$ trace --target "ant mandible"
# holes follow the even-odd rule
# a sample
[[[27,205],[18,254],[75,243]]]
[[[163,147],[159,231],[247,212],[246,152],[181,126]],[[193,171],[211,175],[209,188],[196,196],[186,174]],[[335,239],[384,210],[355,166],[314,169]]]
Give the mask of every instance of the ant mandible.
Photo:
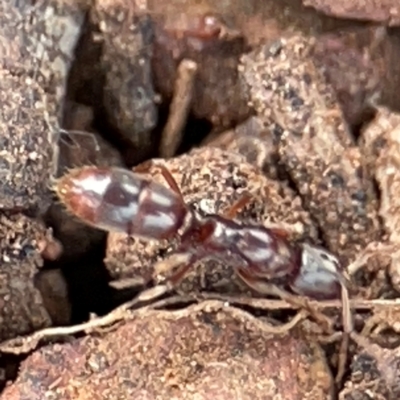
[[[174,287],[183,279],[190,268],[201,260],[208,258],[215,259],[233,267],[238,276],[251,288],[261,294],[271,294],[271,286],[267,280],[285,277],[287,285],[292,292],[318,300],[341,298],[347,299],[344,277],[337,258],[327,251],[306,243],[295,243],[289,240],[289,234],[284,230],[233,221],[237,214],[250,200],[250,196],[244,196],[222,215],[210,214],[204,216],[185,203],[183,196],[175,180],[167,168],[163,164],[156,163],[169,187],[164,186],[150,179],[146,179],[141,173],[150,171],[151,162],[136,168],[136,173],[120,168],[105,168],[89,166],[72,170],[56,182],[55,190],[59,198],[69,211],[86,223],[102,230],[120,232],[146,239],[160,240],[180,237],[180,246],[163,261],[156,265],[156,270],[176,270],[167,280],[169,288]]]

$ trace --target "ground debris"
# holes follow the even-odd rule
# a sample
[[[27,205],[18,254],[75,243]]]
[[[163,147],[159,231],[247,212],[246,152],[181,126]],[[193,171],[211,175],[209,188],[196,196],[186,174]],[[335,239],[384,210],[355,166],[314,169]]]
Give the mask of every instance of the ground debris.
[[[0,395],[0,399],[23,400],[28,392],[30,400],[41,399],[45,396],[62,400],[90,398],[94,400],[106,398],[112,400],[158,398],[182,399],[195,397],[201,399],[217,398],[264,399],[333,399],[333,383],[326,361],[318,344],[303,339],[300,333],[276,335],[268,333],[268,324],[254,318],[247,313],[214,300],[176,311],[149,310],[145,313],[135,312],[123,323],[115,326],[112,332],[106,332],[61,344],[46,346],[27,358],[22,364],[18,379]]]
[[[365,168],[370,178],[375,180],[380,190],[380,203],[379,214],[382,219],[384,228],[388,238],[387,248],[380,252],[389,256],[389,266],[386,270],[389,274],[393,287],[400,293],[400,206],[399,198],[400,190],[400,175],[399,171],[400,161],[400,114],[396,113],[385,107],[378,107],[375,119],[368,125],[364,129],[360,138],[360,145],[363,150],[364,158]]]
[[[400,114],[393,112],[388,109],[383,107],[379,107],[376,117],[364,130],[360,141],[365,155],[365,164],[370,176],[376,180],[380,189],[381,197],[379,213],[384,222],[385,229],[389,236],[389,240],[393,243],[400,243],[400,178]]]
[[[337,3],[326,7],[323,0],[238,1],[188,0],[75,0],[0,0],[0,99],[3,106],[0,127],[0,231],[0,385],[11,379],[0,400],[151,399],[325,399],[358,400],[366,398],[392,399],[399,398],[400,290],[400,251],[397,171],[400,167],[399,114],[378,105],[379,95],[397,97],[399,32],[384,26],[400,24],[398,16],[383,9],[391,0],[379,4],[364,1],[365,10],[356,10],[360,19],[371,3],[382,26],[323,16],[356,12]],[[129,167],[155,156],[147,175],[168,187],[156,163],[164,163],[182,190],[185,202],[201,214],[221,214],[249,193],[251,200],[238,214],[237,220],[289,230],[290,238],[322,247],[341,257],[348,296],[324,302],[286,292],[288,277],[272,277],[267,283],[276,290],[260,295],[244,284],[229,265],[212,259],[197,263],[176,288],[168,285],[168,256],[179,244],[179,235],[172,241],[145,241],[123,234],[105,232],[88,226],[65,212],[62,204],[54,202],[49,206],[51,177],[85,165]],[[42,219],[53,228],[48,230],[25,211],[46,208]],[[211,132],[200,148],[175,156],[194,146]],[[143,173],[142,164],[132,170]]]
[[[193,116],[210,121],[217,130],[227,129],[242,121],[248,116],[250,111],[239,81],[237,68],[241,54],[246,51],[248,47],[244,38],[234,25],[228,24],[222,16],[227,12],[220,13],[215,5],[207,1],[188,1],[175,0],[167,2],[149,1],[149,9],[153,16],[155,27],[153,62],[154,77],[156,86],[165,99],[172,98],[179,66],[182,60],[189,59],[197,63],[197,72],[194,84],[192,105],[190,109]]]
[[[400,395],[400,377],[399,372],[400,356],[399,349],[392,350],[382,348],[368,339],[357,334],[353,334],[352,338],[359,348],[357,352],[354,356],[350,367],[351,374],[343,389],[339,395],[339,400],[355,400],[366,397],[381,400],[397,400]]]
[[[399,302],[395,300],[391,302],[393,303],[382,307],[382,306],[377,305],[371,308],[372,316],[366,319],[364,325],[361,335],[367,337],[375,339],[379,338],[379,335],[388,329],[392,329],[395,333],[400,335],[400,304],[397,303]]]

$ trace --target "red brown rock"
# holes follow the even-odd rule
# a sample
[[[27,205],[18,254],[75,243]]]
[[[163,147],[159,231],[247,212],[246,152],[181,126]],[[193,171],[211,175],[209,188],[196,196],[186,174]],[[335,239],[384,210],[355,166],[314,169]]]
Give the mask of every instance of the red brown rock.
[[[217,302],[207,302],[175,312],[159,311],[150,311],[146,314],[140,313],[110,332],[65,343],[46,346],[31,355],[22,363],[17,380],[5,389],[0,396],[0,400],[42,400],[45,396],[55,400],[100,399],[116,400],[129,399],[141,400],[161,398],[166,399],[238,399],[269,400],[280,398],[288,400],[302,399],[319,400],[329,400],[333,398],[333,382],[325,359],[318,344],[296,335],[273,336],[267,333],[265,323],[244,312]]]

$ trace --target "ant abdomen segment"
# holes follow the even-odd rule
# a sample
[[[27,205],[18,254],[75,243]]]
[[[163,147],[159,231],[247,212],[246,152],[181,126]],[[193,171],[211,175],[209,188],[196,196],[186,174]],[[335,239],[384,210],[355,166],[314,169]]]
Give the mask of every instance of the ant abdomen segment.
[[[68,174],[59,179],[56,185],[56,192],[69,211],[86,223],[102,230],[120,232],[144,238],[161,240],[173,237],[182,225],[187,213],[187,208],[182,202],[180,195],[166,187],[122,168],[108,168],[86,167],[79,169],[74,169]]]

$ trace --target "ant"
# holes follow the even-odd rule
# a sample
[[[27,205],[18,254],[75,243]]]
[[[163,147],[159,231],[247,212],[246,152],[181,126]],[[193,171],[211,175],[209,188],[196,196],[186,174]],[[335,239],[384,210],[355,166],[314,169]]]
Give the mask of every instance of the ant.
[[[306,243],[296,243],[289,240],[289,233],[283,229],[269,228],[263,225],[247,224],[234,221],[239,211],[245,207],[250,200],[250,196],[244,196],[224,213],[220,215],[212,214],[202,215],[186,203],[176,181],[164,165],[156,163],[169,187],[164,186],[150,179],[147,179],[141,174],[150,170],[151,162],[137,167],[134,172],[120,168],[105,168],[89,166],[72,170],[57,181],[55,187],[56,194],[69,211],[89,225],[103,230],[120,232],[146,239],[158,240],[180,238],[180,246],[165,259],[156,265],[156,271],[176,269],[174,273],[167,280],[169,289],[173,288],[183,279],[190,268],[199,261],[208,258],[216,259],[233,267],[238,276],[251,288],[260,294],[271,294],[271,285],[268,281],[277,278],[285,278],[288,288],[295,294],[319,300],[342,298],[344,313],[348,312],[348,299],[344,276],[337,258],[327,251]]]

